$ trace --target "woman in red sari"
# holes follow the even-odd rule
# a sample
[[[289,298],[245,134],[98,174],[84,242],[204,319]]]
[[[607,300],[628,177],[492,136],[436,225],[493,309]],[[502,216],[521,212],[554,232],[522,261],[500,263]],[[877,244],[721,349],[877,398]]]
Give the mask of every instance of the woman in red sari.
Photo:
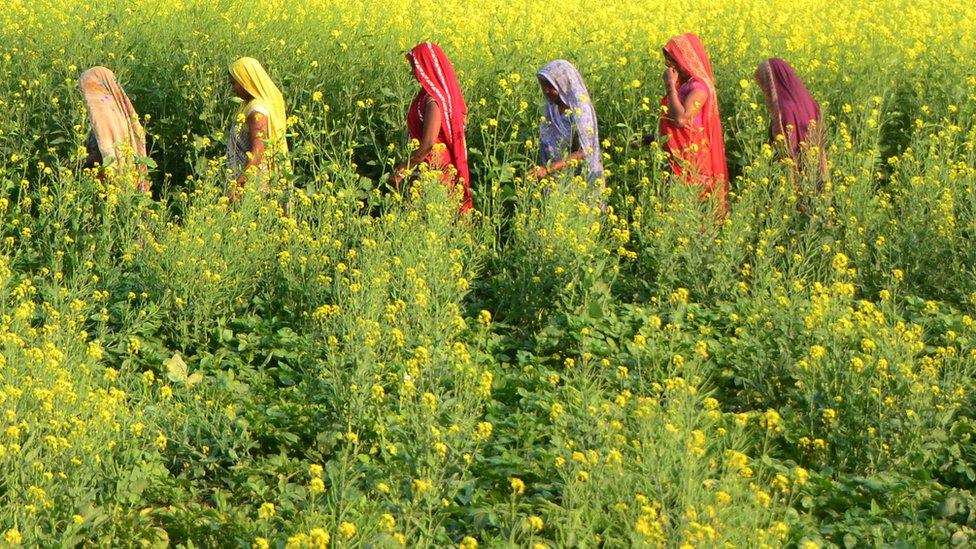
[[[397,166],[393,174],[394,183],[398,185],[407,177],[409,169],[422,163],[443,172],[442,180],[454,192],[460,187],[460,212],[465,213],[472,208],[472,202],[465,136],[465,129],[467,109],[453,66],[443,51],[436,43],[424,42],[413,48],[407,55],[415,77],[421,86],[408,111],[407,122],[409,137],[418,141],[419,145],[408,161]]]
[[[724,215],[728,208],[726,198],[729,185],[724,143],[713,74],[708,55],[697,36],[689,33],[671,39],[665,46],[663,52],[667,67],[663,75],[666,92],[661,104],[666,107],[666,114],[660,118],[660,135],[668,137],[662,146],[669,155],[672,172],[688,183],[702,187],[702,198],[711,197],[717,200],[720,215]]]

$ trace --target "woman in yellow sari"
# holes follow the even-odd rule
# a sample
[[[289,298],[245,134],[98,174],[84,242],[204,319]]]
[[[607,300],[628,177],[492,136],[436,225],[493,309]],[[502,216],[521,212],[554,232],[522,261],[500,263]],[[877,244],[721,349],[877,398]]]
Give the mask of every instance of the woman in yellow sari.
[[[132,177],[136,188],[144,192],[149,190],[149,184],[145,159],[147,158],[145,132],[130,100],[119,84],[113,72],[103,66],[95,66],[84,72],[80,78],[79,83],[89,114],[92,127],[86,145],[88,154],[84,166],[99,169],[99,179],[108,176],[106,169],[111,169],[116,175]]]
[[[285,135],[286,127],[286,111],[283,95],[258,60],[248,57],[242,57],[229,65],[229,81],[234,95],[242,102],[232,122],[227,143],[227,168],[234,185],[229,194],[234,198],[245,184],[250,174],[266,175],[274,167],[277,160],[288,152]],[[260,181],[263,189],[267,182]]]

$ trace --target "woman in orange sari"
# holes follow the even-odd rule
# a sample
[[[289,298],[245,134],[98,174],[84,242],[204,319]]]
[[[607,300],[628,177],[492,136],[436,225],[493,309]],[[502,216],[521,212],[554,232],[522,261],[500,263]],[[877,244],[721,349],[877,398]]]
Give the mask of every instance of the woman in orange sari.
[[[83,166],[87,168],[98,168],[99,179],[107,176],[106,169],[111,168],[116,175],[132,178],[134,186],[142,192],[147,192],[149,188],[145,131],[129,98],[119,84],[113,72],[106,67],[94,66],[81,75],[79,82],[92,126],[86,144],[88,154]]]
[[[708,55],[697,36],[689,33],[671,39],[665,46],[663,52],[667,67],[663,75],[666,93],[661,102],[666,109],[665,115],[661,117],[659,127],[660,134],[666,137],[663,147],[669,156],[672,172],[686,182],[702,187],[701,198],[710,197],[718,202],[719,214],[723,216],[728,210],[726,195],[729,188],[728,173],[714,78]]]
[[[421,87],[410,106],[407,116],[408,133],[411,140],[417,140],[419,145],[408,161],[397,166],[392,175],[393,183],[398,186],[406,177],[410,168],[425,163],[433,169],[442,170],[444,183],[453,191],[459,190],[460,213],[464,214],[472,208],[472,201],[465,135],[467,109],[457,76],[450,61],[440,46],[431,42],[424,42],[413,48],[407,55],[415,76]]]

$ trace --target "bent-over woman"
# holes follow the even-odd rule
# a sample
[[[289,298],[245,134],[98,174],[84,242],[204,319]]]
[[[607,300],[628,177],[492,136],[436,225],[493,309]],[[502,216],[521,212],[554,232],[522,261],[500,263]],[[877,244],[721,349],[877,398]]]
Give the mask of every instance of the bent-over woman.
[[[809,164],[814,163],[817,191],[819,191],[827,177],[827,163],[821,113],[819,106],[791,65],[781,58],[770,58],[760,64],[754,76],[756,81],[763,92],[770,117],[769,138],[772,145],[793,160],[797,174],[809,173]],[[816,154],[815,158],[811,159],[811,154]]]
[[[543,120],[540,125],[540,166],[532,175],[537,179],[562,171],[579,163],[576,173],[582,173],[591,185],[602,187],[604,175],[597,117],[591,98],[580,73],[570,62],[561,59],[553,61],[540,70],[537,75],[543,93],[547,101]]]
[[[420,144],[412,153],[408,161],[395,167],[392,178],[395,185],[399,185],[407,176],[408,170],[424,162],[433,169],[442,171],[442,179],[460,203],[459,211],[463,214],[472,209],[472,200],[465,134],[467,107],[453,66],[440,46],[431,42],[423,42],[412,49],[406,56],[411,65],[413,74],[421,87],[410,105],[407,115],[408,137]]]
[[[147,157],[145,132],[130,99],[119,84],[113,72],[106,67],[94,66],[81,75],[79,82],[92,126],[86,143],[87,157],[84,164],[86,168],[98,168],[100,179],[106,176],[105,168],[111,168],[117,175],[133,176],[134,186],[145,193],[149,188],[146,164],[142,161]]]

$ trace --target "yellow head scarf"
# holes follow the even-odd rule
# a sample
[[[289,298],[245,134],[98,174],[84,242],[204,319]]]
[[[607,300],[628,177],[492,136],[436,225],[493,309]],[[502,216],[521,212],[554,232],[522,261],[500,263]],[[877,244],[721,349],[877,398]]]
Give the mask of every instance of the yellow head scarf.
[[[287,152],[287,144],[285,139],[286,121],[286,110],[283,96],[279,89],[271,79],[259,61],[250,57],[243,57],[233,62],[229,67],[229,71],[232,77],[251,95],[252,99],[241,106],[237,114],[237,118],[244,117],[254,104],[260,103],[270,112],[268,127],[270,145],[274,152]]]

